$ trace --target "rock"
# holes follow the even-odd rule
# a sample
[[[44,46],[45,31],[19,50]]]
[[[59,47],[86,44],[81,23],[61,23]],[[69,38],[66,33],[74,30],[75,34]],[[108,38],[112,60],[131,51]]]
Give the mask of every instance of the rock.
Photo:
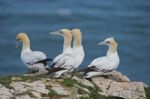
[[[121,97],[127,99],[144,99],[146,98],[144,88],[143,83],[137,82],[117,82],[113,80],[109,79],[106,79],[102,77],[94,77],[93,76],[92,81],[101,91],[100,94],[107,96],[114,96]]]
[[[28,95],[23,95],[19,96],[15,96],[17,97],[14,99],[36,99],[38,98],[33,98]]]
[[[36,98],[37,99],[42,99],[41,95],[42,94],[37,92],[31,91],[30,93],[32,97]]]
[[[38,78],[41,80],[36,80],[36,78],[32,78],[35,80],[30,79],[32,80],[20,81],[24,79],[23,78],[17,77],[12,77],[11,80],[13,80],[7,89],[6,87],[0,84],[0,99],[14,99],[12,98],[19,99],[66,99],[77,99],[87,97],[87,98],[96,97],[94,96],[101,98],[99,94],[98,96],[98,93],[102,95],[107,96],[121,97],[127,99],[146,99],[145,90],[146,90],[148,96],[149,94],[149,89],[148,85],[145,84],[141,82],[134,82],[130,81],[127,77],[118,72],[114,71],[116,72],[112,72],[111,75],[105,75],[97,77],[93,77],[90,81],[76,77],[75,76],[70,79],[54,79],[46,78],[39,76]],[[148,87],[148,88],[144,90],[144,87]],[[73,78],[74,80],[71,79]],[[99,87],[99,91],[98,89]]]
[[[87,98],[88,99],[89,95],[87,94],[83,94],[81,95],[77,95],[78,98],[84,97],[86,99]]]
[[[11,87],[15,90],[13,91],[11,90],[12,93],[19,94],[23,94],[27,92],[28,88],[24,86],[24,85],[19,82],[13,82],[10,84],[10,88]]]
[[[76,88],[81,89],[85,91],[86,93],[90,94],[90,91],[88,89],[78,86],[80,85],[75,85],[75,87],[78,87]]]
[[[58,87],[62,85],[58,82],[56,81],[47,81],[49,82],[45,82],[45,85],[48,87]]]
[[[11,80],[14,81],[19,81],[23,79],[20,77],[12,77]]]
[[[0,99],[11,99],[9,98],[13,97],[11,93],[10,94],[10,90],[5,87],[4,86],[0,84]]]
[[[72,88],[60,86],[58,87],[52,87],[51,89],[55,91],[59,96],[63,96],[76,97],[77,95],[77,88],[71,87]],[[73,98],[68,98],[71,99]]]
[[[11,99],[11,97],[9,96],[4,95],[0,95],[0,99]]]
[[[12,93],[17,94],[15,95],[22,94],[31,93],[32,96],[36,98],[40,98],[41,96],[41,94],[48,95],[49,91],[50,90],[46,89],[45,84],[43,81],[35,81],[30,83],[26,82],[13,82],[10,84],[10,88],[11,87],[15,90],[11,90]]]
[[[94,88],[94,85],[89,81],[85,79],[77,78],[79,77],[74,76],[72,79],[76,80],[77,82],[83,85]]]
[[[33,87],[30,88],[30,90],[38,92],[42,94],[46,94],[46,96],[49,92],[48,88],[47,90],[43,81],[35,81],[29,84]]]
[[[122,82],[129,82],[130,81],[128,77],[117,71],[113,71],[111,74],[111,76],[115,81]]]

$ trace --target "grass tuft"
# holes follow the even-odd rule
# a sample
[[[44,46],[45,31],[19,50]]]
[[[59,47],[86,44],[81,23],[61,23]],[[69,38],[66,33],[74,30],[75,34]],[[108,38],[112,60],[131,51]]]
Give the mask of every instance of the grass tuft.
[[[80,88],[78,88],[78,94],[86,94],[88,93],[84,90]]]
[[[50,89],[49,90],[48,96],[51,98],[57,96],[57,94],[54,90]]]
[[[76,81],[71,78],[65,78],[63,82],[62,81],[63,85],[70,87],[73,87],[76,83]]]
[[[150,88],[148,87],[149,88],[144,88],[145,90],[146,95],[146,99],[150,99]]]
[[[8,88],[11,82],[12,82],[11,77],[12,76],[8,76],[6,77],[0,77],[0,84],[1,84]]]

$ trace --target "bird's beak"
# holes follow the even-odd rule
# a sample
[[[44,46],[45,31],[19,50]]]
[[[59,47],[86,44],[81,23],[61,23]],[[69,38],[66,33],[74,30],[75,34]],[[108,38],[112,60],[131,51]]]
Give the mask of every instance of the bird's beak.
[[[107,44],[106,41],[101,41],[103,42],[99,42],[98,45],[106,45]]]
[[[19,48],[19,45],[20,41],[18,40],[17,39],[16,48]]]
[[[61,34],[60,31],[56,31],[52,32],[48,33],[48,34],[53,35],[60,35]]]

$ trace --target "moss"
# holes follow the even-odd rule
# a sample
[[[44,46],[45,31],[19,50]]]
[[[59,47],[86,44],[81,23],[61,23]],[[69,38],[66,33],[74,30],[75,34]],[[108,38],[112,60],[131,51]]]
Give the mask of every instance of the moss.
[[[149,88],[144,88],[145,90],[146,95],[146,99],[150,99],[150,88],[148,87]]]
[[[106,97],[106,99],[124,99],[124,98],[113,96],[108,96],[110,97]]]
[[[16,99],[16,97],[11,97],[11,99]]]
[[[89,97],[80,97],[80,99],[89,99]]]
[[[77,72],[73,73],[73,77],[74,76],[81,78],[82,77],[81,73]]]
[[[49,90],[48,96],[51,98],[57,96],[57,94],[54,90],[50,89]]]
[[[30,81],[34,81],[39,80],[44,77],[44,75],[32,76],[13,76],[15,75],[12,76],[0,77],[0,84],[4,85],[5,87],[9,88],[10,83],[13,81],[25,81],[29,80]],[[19,77],[22,79],[20,80],[12,80],[12,77]]]
[[[99,90],[97,89],[95,89],[91,87],[88,88],[90,92],[89,97],[89,99],[105,99],[105,97],[99,94]]]
[[[80,88],[78,88],[78,94],[87,94],[87,92]]]
[[[71,78],[65,78],[63,82],[62,81],[63,85],[70,87],[73,87],[76,83],[76,81]]]
[[[5,77],[0,77],[0,84],[4,85],[5,87],[9,87],[10,83],[12,82],[11,77],[12,76],[9,76]]]
[[[88,89],[89,87],[80,83],[77,82],[75,83],[81,87]]]

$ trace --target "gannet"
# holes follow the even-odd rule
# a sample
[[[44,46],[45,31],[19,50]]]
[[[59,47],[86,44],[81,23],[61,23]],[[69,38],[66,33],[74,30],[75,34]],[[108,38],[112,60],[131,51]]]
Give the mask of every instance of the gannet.
[[[20,40],[23,44],[23,47],[21,53],[21,59],[24,64],[28,67],[28,73],[35,73],[39,71],[39,70],[42,71],[43,71],[48,68],[47,61],[51,61],[52,60],[48,58],[43,52],[37,51],[32,51],[30,48],[30,40],[26,33],[19,33],[16,38],[16,39],[19,43]]]
[[[72,29],[72,33],[74,38],[73,47],[73,54],[75,55],[76,61],[76,65],[74,67],[75,71],[83,61],[84,59],[84,50],[82,44],[82,34],[80,30],[81,29]]]
[[[108,45],[109,48],[108,49],[106,56],[101,57],[94,59],[86,69],[84,69],[82,70],[86,72],[83,74],[83,78],[92,78],[90,77],[106,74],[108,74],[115,70],[118,66],[120,62],[120,61],[117,51],[117,45],[118,45],[116,41],[115,41],[113,37],[110,37],[99,43],[97,44],[100,45]]]
[[[50,72],[50,77],[53,78],[57,78],[61,76],[63,74],[70,70],[70,72],[73,68],[75,64],[75,57],[72,53],[71,43],[72,39],[72,35],[70,30],[66,29],[64,29],[54,32],[48,33],[50,34],[63,36],[64,37],[64,41],[63,50],[62,54],[59,55],[55,58],[54,59],[51,65]]]

